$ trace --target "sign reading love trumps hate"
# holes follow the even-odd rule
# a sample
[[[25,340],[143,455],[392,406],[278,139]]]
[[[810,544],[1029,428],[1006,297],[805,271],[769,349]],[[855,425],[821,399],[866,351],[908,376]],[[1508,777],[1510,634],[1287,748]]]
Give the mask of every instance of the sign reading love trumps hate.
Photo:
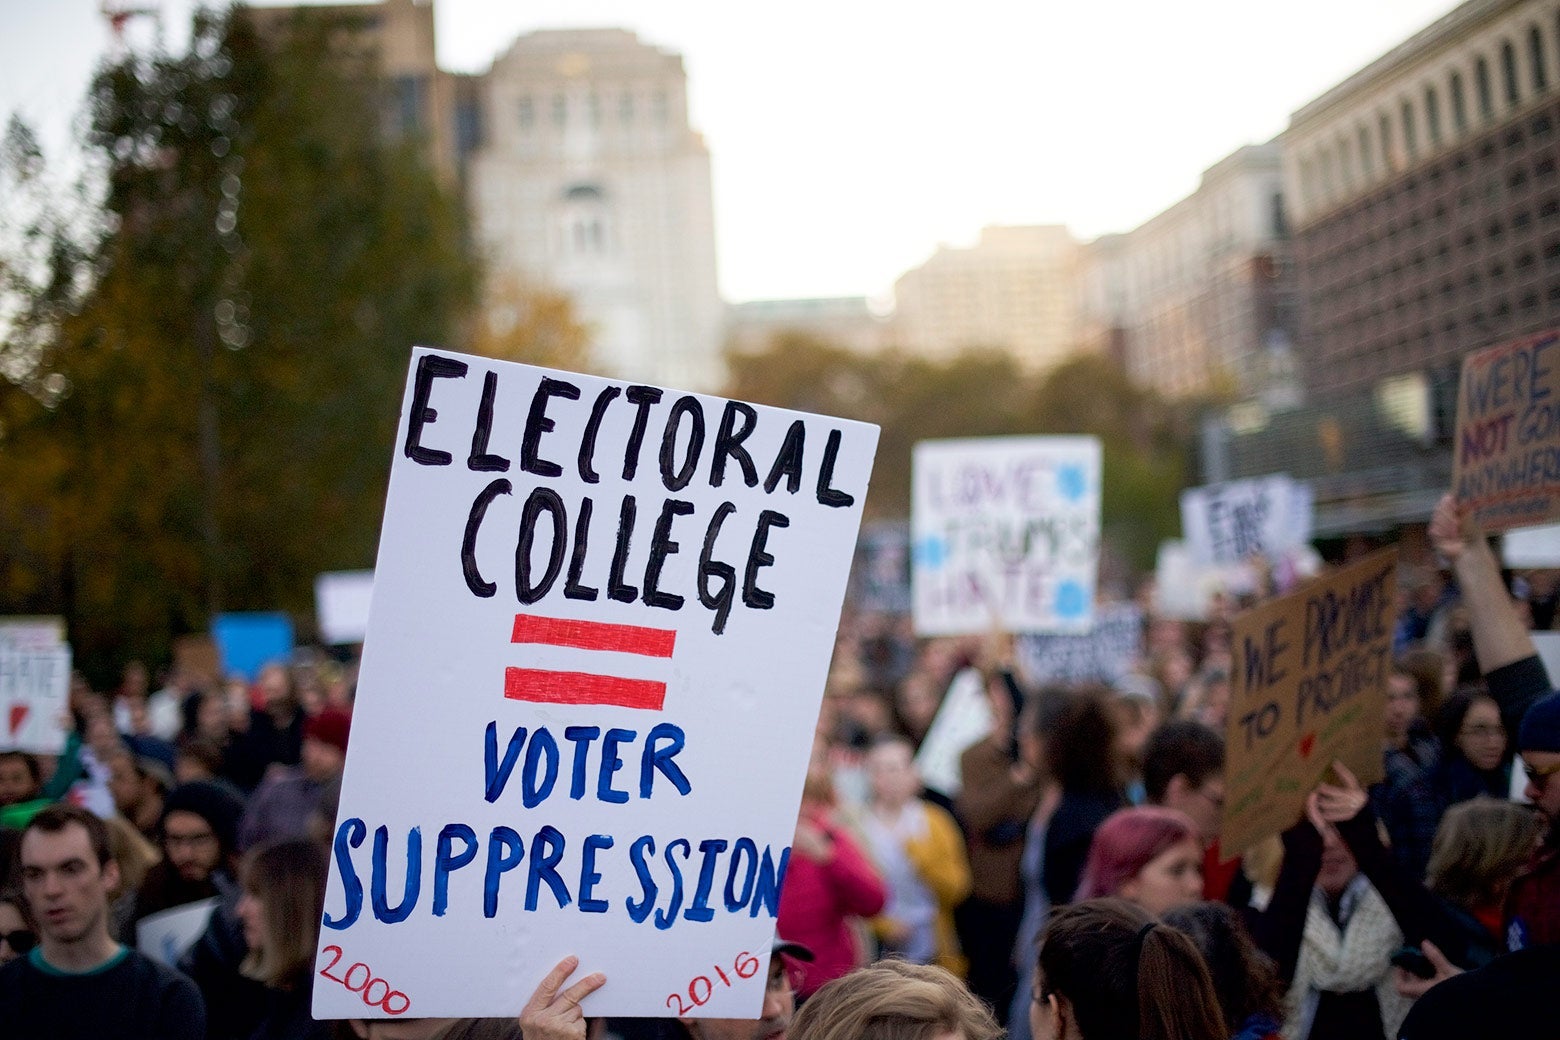
[[[981,438],[921,442],[914,447],[912,491],[912,590],[915,631],[923,636],[988,632],[997,627],[1015,633],[1047,632],[1086,633],[1092,627],[1100,526],[1101,448],[1096,437],[1069,436]]]
[[[609,981],[585,1003],[590,1015],[756,1017],[760,1012],[780,890],[878,432],[874,426],[419,348],[414,352],[391,475],[331,864],[313,999],[316,1018],[514,1016],[552,965],[570,953]]]
[[[1484,530],[1493,532],[1560,519],[1560,329],[1550,331],[1482,351],[1465,358],[1460,385],[1454,451],[1453,489],[1458,502],[1469,508]]]
[[[1396,575],[1398,555],[1394,547],[1314,579],[1293,593],[1242,613],[1233,620],[1231,698],[1227,726],[1226,795],[1220,841],[1222,848],[1233,855],[1297,822],[1307,795],[1335,761],[1341,761],[1366,785],[1382,777],[1381,739],[1396,613]]]

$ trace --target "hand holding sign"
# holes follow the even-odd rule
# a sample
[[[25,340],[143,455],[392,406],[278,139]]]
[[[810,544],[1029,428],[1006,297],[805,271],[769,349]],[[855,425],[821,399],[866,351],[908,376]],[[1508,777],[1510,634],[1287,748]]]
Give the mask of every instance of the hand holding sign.
[[[519,1016],[519,1024],[526,1040],[583,1040],[586,1036],[586,1020],[580,1005],[584,998],[603,986],[606,981],[605,975],[599,972],[588,975],[560,993],[559,989],[579,965],[578,957],[571,955],[560,961],[542,981]]]
[[[1332,785],[1324,782],[1318,785],[1312,795],[1318,816],[1328,823],[1335,824],[1352,819],[1363,810],[1368,799],[1366,793],[1353,773],[1340,761],[1334,761],[1332,769],[1342,781],[1342,785]]]

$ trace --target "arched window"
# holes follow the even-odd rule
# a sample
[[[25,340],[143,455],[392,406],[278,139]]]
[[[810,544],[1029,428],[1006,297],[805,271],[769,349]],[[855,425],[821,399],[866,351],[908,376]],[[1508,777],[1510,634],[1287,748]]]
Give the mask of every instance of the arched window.
[[[1475,67],[1476,88],[1478,97],[1479,112],[1483,121],[1488,122],[1492,121],[1494,117],[1493,94],[1488,63],[1486,59],[1482,56],[1477,59]]]
[[[1548,84],[1545,49],[1541,32],[1537,25],[1531,25],[1528,33],[1529,55],[1531,66],[1531,76],[1534,92],[1540,93],[1548,89]]]
[[[1437,147],[1441,142],[1442,137],[1441,116],[1438,93],[1433,85],[1426,87],[1424,96],[1427,121],[1427,130],[1430,144]]]
[[[1454,130],[1459,137],[1467,131],[1468,125],[1466,102],[1462,77],[1460,72],[1452,72],[1450,79],[1450,88]]]
[[[1505,99],[1509,106],[1514,107],[1519,104],[1521,99],[1515,48],[1507,41],[1502,43],[1501,50],[1501,58]]]

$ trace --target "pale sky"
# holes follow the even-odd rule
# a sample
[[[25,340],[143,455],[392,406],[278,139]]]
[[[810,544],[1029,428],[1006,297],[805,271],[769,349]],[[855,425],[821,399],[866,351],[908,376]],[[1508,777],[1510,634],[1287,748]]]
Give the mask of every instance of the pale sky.
[[[1201,171],[1243,144],[1265,140],[1284,129],[1291,112],[1455,6],[1454,0],[1315,0],[1303,5],[1233,0],[1119,0],[1115,3],[993,0],[933,4],[883,0],[799,0],[763,5],[697,0],[437,0],[438,56],[448,70],[481,72],[518,34],[540,28],[619,26],[685,57],[692,119],[712,152],[719,277],[727,300],[853,295],[884,298],[898,275],[926,259],[939,243],[969,244],[987,224],[1062,223],[1083,239],[1132,228],[1194,189]],[[20,110],[58,149],[109,36],[95,0],[0,0],[0,119]],[[190,0],[134,0],[136,7],[160,7],[170,47],[186,37]],[[149,24],[131,38],[150,39]]]

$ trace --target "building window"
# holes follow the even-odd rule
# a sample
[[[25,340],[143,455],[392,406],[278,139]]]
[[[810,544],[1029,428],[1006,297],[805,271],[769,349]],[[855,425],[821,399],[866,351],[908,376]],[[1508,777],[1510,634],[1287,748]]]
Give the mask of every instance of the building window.
[[[517,111],[518,115],[518,123],[522,130],[530,130],[534,124],[535,115],[533,102],[531,96],[524,96],[519,99]]]
[[[1493,94],[1488,64],[1486,59],[1482,56],[1476,60],[1475,70],[1476,88],[1478,97],[1479,111],[1481,118],[1486,122],[1493,122],[1494,114]]]
[[[1501,45],[1501,57],[1505,98],[1508,105],[1514,107],[1520,103],[1520,88],[1515,49],[1508,40]]]
[[[552,106],[552,121],[554,126],[561,129],[566,125],[568,108],[567,99],[563,94],[558,94],[553,97]]]
[[[1463,82],[1460,72],[1453,72],[1450,78],[1450,87],[1453,122],[1455,133],[1460,136],[1467,132],[1468,124]]]
[[[1538,26],[1530,26],[1528,39],[1531,65],[1531,75],[1534,92],[1540,93],[1548,89],[1545,50],[1541,33]]]
[[[1438,146],[1441,142],[1442,137],[1441,128],[1441,118],[1438,95],[1434,86],[1428,86],[1425,92],[1425,103],[1429,141],[1432,146]]]
[[[634,101],[632,93],[628,91],[623,91],[619,99],[619,119],[623,126],[628,126],[632,124],[634,117]]]
[[[1413,107],[1411,101],[1404,101],[1401,106],[1401,117],[1403,129],[1403,136],[1406,153],[1410,159],[1416,155],[1417,149],[1417,133]]]
[[[1358,150],[1362,174],[1367,180],[1374,175],[1374,165],[1371,153],[1368,129],[1361,125],[1358,129]]]
[[[1339,175],[1340,187],[1346,190],[1352,187],[1353,173],[1352,160],[1349,145],[1347,138],[1340,138],[1338,144],[1339,168]]]
[[[1387,115],[1383,114],[1379,118],[1378,128],[1380,143],[1380,153],[1382,157],[1384,167],[1389,171],[1395,171],[1397,167],[1396,157],[1392,142],[1390,120]]]

